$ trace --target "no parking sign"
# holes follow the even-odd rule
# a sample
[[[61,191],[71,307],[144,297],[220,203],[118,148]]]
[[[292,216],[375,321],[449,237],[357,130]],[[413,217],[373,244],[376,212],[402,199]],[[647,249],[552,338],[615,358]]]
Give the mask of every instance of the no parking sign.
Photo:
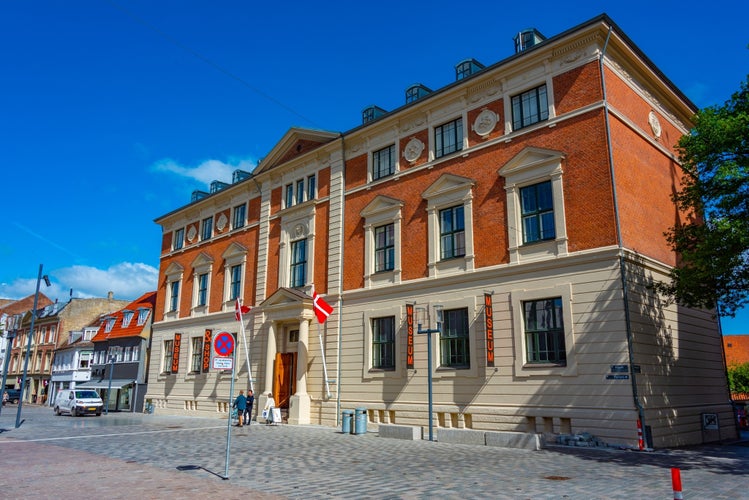
[[[235,341],[233,335],[227,332],[221,332],[216,335],[214,342],[214,351],[218,356],[227,357],[231,356],[233,354],[235,346]]]

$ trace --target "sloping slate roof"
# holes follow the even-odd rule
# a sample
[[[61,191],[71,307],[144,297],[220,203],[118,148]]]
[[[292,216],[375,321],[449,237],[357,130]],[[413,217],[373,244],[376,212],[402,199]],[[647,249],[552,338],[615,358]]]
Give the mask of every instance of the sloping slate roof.
[[[91,342],[97,342],[120,338],[140,336],[146,328],[150,328],[151,321],[156,299],[156,291],[148,292],[129,304],[124,308],[106,316],[97,333],[93,338]],[[139,309],[146,308],[150,310],[148,319],[142,324],[138,325],[138,319]],[[126,327],[123,326],[124,311],[133,311],[132,319]],[[110,332],[105,332],[106,328],[107,322],[106,318],[115,318],[114,325]]]

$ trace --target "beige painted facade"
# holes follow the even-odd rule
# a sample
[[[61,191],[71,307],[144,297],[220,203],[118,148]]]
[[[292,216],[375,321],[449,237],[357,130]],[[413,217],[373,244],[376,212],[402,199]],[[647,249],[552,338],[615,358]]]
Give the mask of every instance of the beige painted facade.
[[[673,145],[687,130],[695,107],[641,55],[604,15],[342,135],[292,128],[249,177],[157,219],[164,233],[147,396],[160,413],[227,416],[232,375],[207,366],[210,343],[221,331],[237,334],[236,390],[254,388],[258,409],[271,391],[291,424],[340,425],[341,410],[365,407],[371,431],[381,422],[428,427],[428,380],[433,382],[433,424],[438,427],[546,433],[547,437],[587,432],[611,444],[638,447],[638,420],[656,448],[728,439],[737,435],[727,390],[720,334],[709,312],[679,308],[654,295],[647,284],[664,279],[676,260],[663,239],[663,231],[679,217],[669,198],[680,177]],[[525,188],[548,185],[553,237],[527,243]],[[562,344],[549,363],[530,342],[539,337],[528,329],[531,305],[556,303],[554,339]],[[436,329],[439,310],[452,318],[467,318],[454,343],[439,333],[409,335],[407,305],[413,305],[424,329]],[[521,128],[513,120],[516,96],[547,94],[548,116]],[[390,317],[394,323],[392,354],[385,369],[375,328]],[[378,270],[379,228],[392,227],[391,266]],[[457,149],[444,154],[435,138],[450,126],[460,130]],[[314,316],[313,287],[335,310],[322,326]],[[378,178],[374,160],[388,147],[396,156],[394,171]],[[234,316],[236,297],[255,308],[245,316],[245,339]],[[443,216],[454,210],[464,227],[445,236]],[[445,238],[460,238],[458,254],[445,259]],[[705,428],[703,414],[718,415],[718,429]],[[428,371],[427,335],[432,335],[432,372]],[[491,305],[491,337],[487,331],[487,299]],[[213,223],[211,235],[201,235],[207,219]]]

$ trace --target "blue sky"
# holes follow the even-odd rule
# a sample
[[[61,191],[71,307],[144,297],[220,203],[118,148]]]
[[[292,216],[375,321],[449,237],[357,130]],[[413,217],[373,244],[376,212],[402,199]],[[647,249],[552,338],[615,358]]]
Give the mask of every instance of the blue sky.
[[[749,73],[748,4],[744,1],[717,2],[708,7],[674,1],[578,2],[572,8],[558,2],[433,2],[410,4],[388,0],[373,2],[275,2],[164,0],[2,0],[0,7],[0,156],[2,183],[3,236],[0,240],[0,297],[19,298],[33,293],[40,262],[54,285],[42,289],[52,299],[66,300],[72,287],[74,296],[104,296],[111,289],[117,298],[130,299],[156,287],[161,230],[152,220],[189,202],[192,190],[206,189],[212,180],[229,180],[233,169],[251,169],[293,125],[343,132],[361,124],[361,110],[372,104],[391,110],[403,104],[405,88],[418,81],[435,90],[453,81],[455,63],[472,56],[487,66],[512,54],[514,33],[533,26],[549,38],[605,11],[645,53],[698,107],[724,103]],[[724,322],[724,333],[749,333],[749,314],[745,311],[733,321]]]

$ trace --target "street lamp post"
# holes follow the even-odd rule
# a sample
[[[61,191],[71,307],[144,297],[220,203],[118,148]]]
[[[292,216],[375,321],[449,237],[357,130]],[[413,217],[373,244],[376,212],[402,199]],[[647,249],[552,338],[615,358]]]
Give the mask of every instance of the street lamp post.
[[[25,397],[26,381],[32,338],[34,334],[34,330],[40,285],[42,278],[45,282],[46,286],[50,286],[50,282],[47,275],[42,276],[43,266],[44,265],[40,264],[38,274],[35,293],[30,326],[27,342],[21,386],[21,392],[18,405],[15,427],[16,428],[20,427],[21,421],[21,415],[24,397]]]
[[[121,351],[122,347],[110,347],[110,353],[108,358],[110,365],[109,380],[107,394],[106,399],[105,412],[108,416],[109,403],[111,395],[112,381],[113,375],[114,363],[118,355]]]
[[[423,308],[417,308],[417,334],[427,334],[427,347],[428,377],[428,408],[429,430],[429,441],[433,441],[433,398],[432,355],[432,333],[440,333],[442,322],[442,305],[434,305],[437,317],[436,328],[432,329],[422,329],[422,320],[426,320],[428,326],[430,317],[427,310]]]

